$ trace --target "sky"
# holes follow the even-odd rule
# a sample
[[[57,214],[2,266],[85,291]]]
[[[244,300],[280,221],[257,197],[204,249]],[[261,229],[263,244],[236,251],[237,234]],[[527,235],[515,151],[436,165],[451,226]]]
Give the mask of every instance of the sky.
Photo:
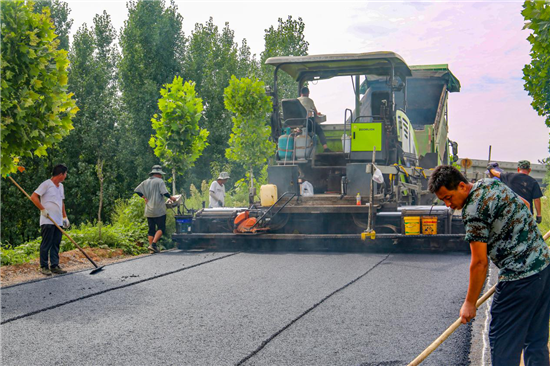
[[[235,41],[240,44],[244,38],[257,58],[263,50],[265,29],[278,24],[278,18],[286,20],[289,15],[302,18],[305,24],[305,38],[309,43],[309,54],[351,53],[390,51],[397,53],[410,65],[433,64],[446,64],[461,83],[461,92],[449,94],[449,137],[459,143],[459,158],[487,159],[490,145],[492,160],[505,161],[529,160],[534,163],[548,157],[549,131],[542,118],[531,107],[531,98],[523,88],[522,69],[530,60],[529,30],[523,30],[524,20],[521,14],[523,1],[483,2],[461,1],[404,2],[384,1],[336,2],[264,1],[259,0],[252,2],[220,1],[175,1],[182,16],[184,33],[189,36],[197,23],[205,23],[211,16],[220,29],[227,21],[235,36]],[[342,123],[344,114],[343,108],[353,106],[352,86],[349,80],[335,82],[331,87],[311,86],[311,95],[319,111],[326,114],[328,123]],[[66,0],[71,10],[70,16],[73,20],[72,35],[84,22],[91,26],[94,15],[106,9],[119,33],[127,17],[126,1]]]

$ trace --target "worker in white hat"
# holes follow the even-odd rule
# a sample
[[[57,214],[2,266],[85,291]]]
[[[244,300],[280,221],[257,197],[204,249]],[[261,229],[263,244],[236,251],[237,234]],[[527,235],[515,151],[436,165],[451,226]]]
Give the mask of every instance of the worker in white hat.
[[[224,207],[225,203],[225,184],[230,177],[227,172],[221,172],[216,180],[211,183],[209,190],[209,208]]]

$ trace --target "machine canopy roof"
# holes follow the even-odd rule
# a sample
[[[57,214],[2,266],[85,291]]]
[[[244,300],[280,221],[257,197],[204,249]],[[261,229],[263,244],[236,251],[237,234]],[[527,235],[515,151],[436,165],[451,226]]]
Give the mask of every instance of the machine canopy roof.
[[[446,85],[449,92],[459,92],[461,87],[460,81],[456,77],[450,70],[447,64],[441,64],[437,65],[411,65],[410,68],[413,73],[413,77],[418,78],[440,78],[446,81]]]
[[[391,63],[395,68],[395,75],[403,79],[412,75],[411,71],[405,62],[400,56],[392,52],[382,51],[378,52],[347,54],[337,54],[298,56],[274,57],[267,59],[265,63],[268,65],[278,66],[296,81],[308,81],[320,79],[327,79],[338,76],[361,75],[368,75],[389,76],[391,72]]]

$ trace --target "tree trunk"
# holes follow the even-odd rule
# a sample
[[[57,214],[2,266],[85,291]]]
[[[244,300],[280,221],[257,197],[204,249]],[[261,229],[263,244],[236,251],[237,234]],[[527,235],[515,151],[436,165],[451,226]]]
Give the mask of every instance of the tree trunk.
[[[255,191],[254,180],[253,169],[251,166],[250,171],[250,177],[249,196],[249,205],[252,205],[254,202],[254,198],[256,193]]]
[[[172,196],[176,195],[176,171],[174,167],[172,170],[172,190],[171,194]]]
[[[98,162],[96,168],[97,174],[99,181],[100,185],[99,198],[98,221],[98,237],[99,241],[101,241],[101,237],[102,221],[101,216],[103,201],[103,185],[104,179],[103,170],[102,172],[104,161],[99,158],[98,157]]]

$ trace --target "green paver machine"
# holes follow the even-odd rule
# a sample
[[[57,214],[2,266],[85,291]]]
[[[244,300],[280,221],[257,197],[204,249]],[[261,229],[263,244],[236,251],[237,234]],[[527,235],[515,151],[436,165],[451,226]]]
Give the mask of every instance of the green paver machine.
[[[446,65],[408,66],[400,56],[392,52],[372,52],[370,53],[320,55],[269,58],[265,64],[274,66],[274,84],[270,93],[274,104],[271,119],[272,137],[278,144],[277,154],[268,168],[269,191],[272,197],[250,206],[245,208],[202,209],[195,214],[188,233],[176,233],[173,238],[185,246],[209,243],[218,246],[224,243],[248,242],[252,245],[301,249],[335,246],[339,248],[391,248],[411,249],[468,250],[464,244],[462,222],[449,209],[436,203],[435,196],[426,190],[431,168],[441,164],[448,164],[456,159],[457,144],[448,140],[447,102],[449,93],[460,91],[460,83]],[[277,91],[278,76],[281,71],[289,75],[296,81],[297,97],[304,85],[341,77],[351,79],[355,104],[341,111],[342,120],[323,122],[323,116],[315,116],[295,99],[279,99]],[[330,152],[324,152],[311,127],[318,122],[325,133]],[[236,218],[245,211],[251,230],[240,230]],[[303,194],[303,179],[313,188],[313,194]]]

